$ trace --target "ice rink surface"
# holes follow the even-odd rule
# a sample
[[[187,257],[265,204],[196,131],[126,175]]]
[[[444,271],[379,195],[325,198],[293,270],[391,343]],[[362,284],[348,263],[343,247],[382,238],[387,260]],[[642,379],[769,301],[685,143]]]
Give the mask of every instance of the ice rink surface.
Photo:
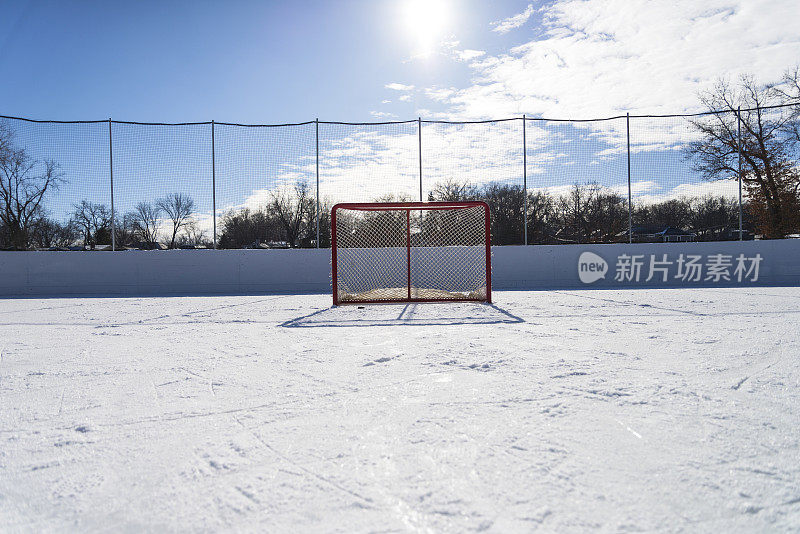
[[[466,532],[592,531],[787,532],[800,530],[800,288],[749,288],[604,291],[496,292],[495,304],[399,305],[331,308],[329,295],[222,297],[23,299],[0,301],[0,528],[7,532],[75,531]]]

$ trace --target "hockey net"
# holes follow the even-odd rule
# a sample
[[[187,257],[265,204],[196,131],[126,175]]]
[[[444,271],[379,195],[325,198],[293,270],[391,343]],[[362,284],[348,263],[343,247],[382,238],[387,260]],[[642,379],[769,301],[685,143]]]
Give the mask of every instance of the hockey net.
[[[485,202],[416,202],[410,203],[337,204],[332,210],[332,280],[334,304],[380,302],[491,301],[491,265],[489,209]]]

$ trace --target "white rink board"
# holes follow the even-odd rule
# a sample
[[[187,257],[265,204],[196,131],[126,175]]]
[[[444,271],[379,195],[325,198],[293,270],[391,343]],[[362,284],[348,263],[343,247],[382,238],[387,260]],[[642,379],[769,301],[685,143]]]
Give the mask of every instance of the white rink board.
[[[195,250],[101,252],[0,252],[0,296],[69,295],[165,295],[319,293],[330,293],[330,250],[299,249],[295,250]],[[494,290],[519,289],[661,287],[800,286],[800,240],[766,241],[653,244],[503,246],[492,248],[492,283]],[[582,283],[579,276],[579,259],[587,252],[602,258],[606,265],[606,276],[589,283]],[[682,255],[685,262],[691,256],[696,257],[701,270],[699,280],[686,280],[676,277]],[[618,263],[626,255],[634,258],[640,269],[638,278],[615,280]],[[739,282],[735,275],[739,255],[744,256],[746,269],[752,267],[752,259],[760,255],[758,278],[752,281],[752,273]],[[729,262],[728,279],[706,279],[709,266],[717,255]],[[665,253],[668,265],[647,281],[651,260],[662,261]]]
[[[329,295],[34,299],[0,299],[0,515],[3,532],[491,532],[797,532],[800,528],[800,328],[800,288],[752,288],[495,292],[495,304],[390,305],[331,308]]]

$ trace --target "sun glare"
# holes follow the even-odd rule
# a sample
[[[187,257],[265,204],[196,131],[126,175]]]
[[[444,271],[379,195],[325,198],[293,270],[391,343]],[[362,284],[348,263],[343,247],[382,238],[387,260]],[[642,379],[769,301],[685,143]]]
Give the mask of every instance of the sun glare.
[[[405,30],[410,39],[412,46],[412,54],[417,55],[427,56],[435,51],[443,37],[451,18],[451,12],[448,0],[405,0],[402,6],[402,19]]]

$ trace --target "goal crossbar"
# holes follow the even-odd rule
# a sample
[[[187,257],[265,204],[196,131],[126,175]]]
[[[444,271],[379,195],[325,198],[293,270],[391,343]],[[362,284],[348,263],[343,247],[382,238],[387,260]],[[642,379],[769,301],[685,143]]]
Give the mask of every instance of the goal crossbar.
[[[491,301],[491,247],[490,214],[488,204],[480,201],[451,202],[338,203],[331,209],[332,285],[334,305],[350,303],[366,303]]]

